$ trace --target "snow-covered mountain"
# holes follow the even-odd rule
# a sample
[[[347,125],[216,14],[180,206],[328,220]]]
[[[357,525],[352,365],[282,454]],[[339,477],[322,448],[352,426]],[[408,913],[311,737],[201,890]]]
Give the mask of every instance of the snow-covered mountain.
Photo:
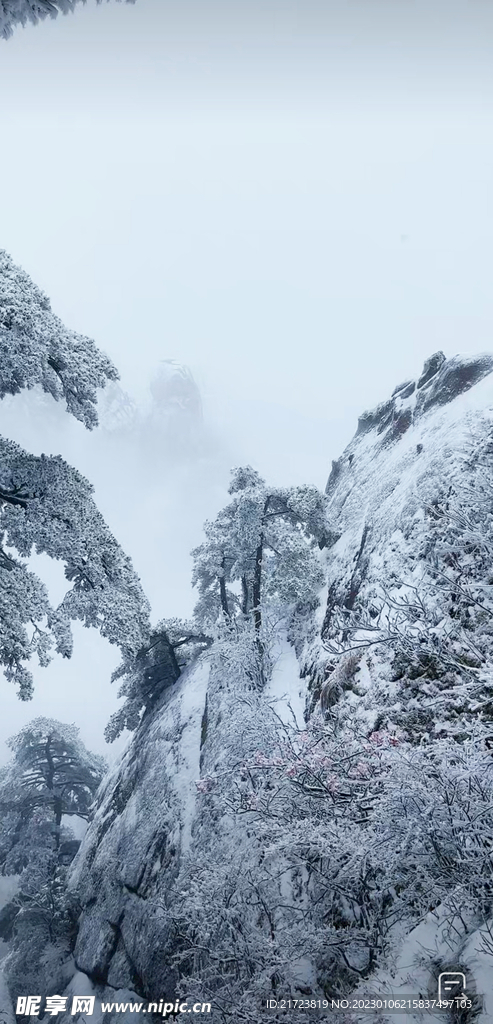
[[[457,357],[448,360],[440,351],[428,359],[419,378],[397,386],[390,399],[360,417],[356,434],[338,461],[333,463],[326,489],[330,501],[329,516],[340,531],[359,529],[365,523],[385,537],[406,510],[410,516],[422,497],[438,496],[440,485],[449,484],[460,471],[471,433],[486,418],[489,422],[493,396],[493,384],[490,375],[493,369],[493,357],[487,353],[474,359]]]
[[[108,777],[73,869],[71,883],[83,906],[75,957],[78,973],[73,983],[112,1001],[174,999],[177,992],[214,1003],[213,1020],[261,1020],[266,997],[320,998],[357,991],[432,994],[440,970],[463,969],[476,992],[484,995],[483,1020],[493,1018],[484,980],[491,963],[492,833],[492,776],[488,724],[493,714],[492,641],[493,356],[449,359],[439,352],[428,360],[419,378],[397,387],[389,400],[361,417],[355,437],[332,469],[327,486],[328,543],[321,554],[328,579],[318,601],[282,611],[269,636],[272,676],[262,693],[244,669],[249,651],[222,640],[185,669],[144,717],[118,767]],[[290,1020],[307,1020],[307,1012],[291,1012]]]

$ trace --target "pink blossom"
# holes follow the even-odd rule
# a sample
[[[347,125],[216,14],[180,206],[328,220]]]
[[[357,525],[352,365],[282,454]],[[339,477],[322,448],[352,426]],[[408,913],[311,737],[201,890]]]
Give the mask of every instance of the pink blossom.
[[[383,745],[386,742],[388,742],[388,733],[383,730],[377,730],[370,735],[369,740],[373,743],[379,746]]]
[[[215,783],[215,780],[209,777],[206,777],[195,782],[197,790],[201,793],[208,793],[213,787]]]

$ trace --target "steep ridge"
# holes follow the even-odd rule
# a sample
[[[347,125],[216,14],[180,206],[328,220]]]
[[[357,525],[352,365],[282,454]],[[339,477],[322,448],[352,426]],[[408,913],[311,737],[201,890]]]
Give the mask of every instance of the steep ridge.
[[[489,416],[492,404],[493,386],[490,376],[493,369],[493,356],[486,354],[473,359],[457,357],[448,360],[439,352],[427,360],[418,381],[408,381],[396,388],[391,398],[360,417],[356,434],[339,460],[333,463],[326,489],[329,500],[329,517],[341,531],[360,523],[365,514],[370,514],[375,524],[392,523],[398,512],[428,477],[438,473],[443,480],[456,470],[469,433],[483,416]]]
[[[201,1000],[217,995],[213,1019],[261,1020],[261,1000],[270,994],[322,995],[353,991],[362,978],[386,988],[430,984],[447,957],[457,963],[488,914],[473,885],[460,897],[456,870],[474,873],[468,859],[481,845],[478,873],[489,871],[489,841],[467,833],[461,787],[477,776],[485,782],[473,808],[485,825],[491,782],[482,761],[493,711],[491,570],[493,487],[493,356],[449,359],[438,352],[427,361],[419,378],[397,387],[390,400],[360,418],[356,435],[332,469],[327,486],[327,514],[332,544],[324,551],[328,580],[318,604],[287,610],[276,641],[282,652],[272,685],[262,694],[247,684],[245,675],[219,648],[190,666],[145,718],[100,795],[97,812],[74,864],[71,883],[83,905],[75,964],[102,999],[169,998],[183,990]],[[448,786],[453,774],[460,830],[456,851],[439,813],[437,819],[449,860],[418,870],[421,853],[438,841],[424,826]],[[425,955],[414,926],[438,912],[426,968],[414,969],[416,957]],[[300,692],[306,696],[306,735],[298,726],[286,740],[290,703],[300,708]],[[408,837],[385,829],[397,806],[408,816]],[[283,638],[285,626],[299,661],[299,674]],[[390,946],[402,956],[392,975]],[[387,835],[387,846],[372,858],[379,837]],[[302,754],[307,735],[314,737],[310,755]],[[419,800],[410,787],[414,772],[419,781]],[[352,758],[350,772],[341,775],[340,763]],[[308,777],[321,786],[317,803]],[[315,858],[324,863],[322,885]],[[286,664],[286,694],[280,678]],[[446,767],[437,775],[436,758]]]
[[[430,566],[448,577],[442,579],[444,590],[458,573],[478,580],[471,551],[464,565],[464,551],[472,537],[459,539],[461,515],[471,516],[475,523],[462,521],[462,533],[473,530],[488,535],[489,521],[486,509],[491,469],[491,442],[493,427],[493,358],[487,354],[473,359],[457,357],[447,360],[439,351],[426,362],[420,377],[396,388],[390,400],[361,416],[356,434],[332,469],[327,483],[328,517],[335,540],[327,560],[328,597],[320,641],[318,633],[308,642],[309,626],[297,647],[305,672],[312,677],[316,697],[320,696],[320,687],[334,663],[326,654],[376,646],[373,661],[381,689],[383,661],[396,661],[395,640],[414,622],[414,640],[422,627],[420,638],[425,647],[430,635],[431,618],[424,629],[425,610],[417,607],[426,595],[432,603]],[[379,702],[373,689],[367,702],[377,714]],[[387,655],[377,643],[380,639],[390,641]],[[349,702],[362,710],[366,702],[349,697]],[[450,595],[449,606],[457,602],[459,591]],[[436,617],[437,607],[428,610]]]

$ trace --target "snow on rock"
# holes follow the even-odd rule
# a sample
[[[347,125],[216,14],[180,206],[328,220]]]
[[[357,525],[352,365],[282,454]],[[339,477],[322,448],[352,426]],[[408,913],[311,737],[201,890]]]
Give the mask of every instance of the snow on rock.
[[[194,817],[197,790],[196,784],[200,776],[200,755],[202,722],[204,714],[210,666],[206,661],[200,663],[191,675],[187,686],[183,688],[181,695],[181,741],[178,750],[179,761],[178,768],[173,777],[173,784],[181,802],[182,814],[181,850],[183,854],[189,850],[192,824]]]
[[[395,663],[393,643],[377,644],[377,639],[392,634],[391,625],[399,620],[398,608],[433,595],[427,564],[440,523],[447,523],[448,502],[476,501],[477,515],[489,508],[488,495],[480,492],[482,478],[487,482],[493,418],[493,356],[447,359],[439,352],[428,360],[419,379],[397,387],[391,399],[360,417],[357,432],[339,460],[333,464],[327,487],[329,523],[336,540],[327,553],[328,588],[322,630],[313,637],[308,622],[305,627],[306,640],[297,644],[302,674],[309,677],[315,708],[334,680],[332,713],[368,738],[375,728],[388,730],[416,745],[461,728],[455,708],[485,709],[484,715],[491,715],[490,691],[480,687],[488,682],[489,661],[482,670],[474,699],[467,705],[465,682],[460,676],[447,682],[451,692],[445,696],[446,683],[428,676],[421,668],[408,672],[405,663]],[[472,919],[459,935],[444,924],[444,909],[429,914],[413,929],[412,917],[393,938],[394,964],[361,984],[361,991],[413,994],[428,993],[438,962],[446,970],[454,961],[468,969],[484,1001],[481,1020],[493,1020],[490,991],[493,960],[481,928]],[[358,648],[359,667],[353,678],[344,680],[344,650]],[[487,554],[484,575],[477,585],[489,584]],[[445,625],[438,623],[434,635],[438,645]],[[446,699],[451,700],[452,714],[445,720]],[[349,633],[348,627],[359,622],[366,628]],[[418,609],[414,636],[423,625]],[[441,542],[454,550],[450,533]],[[459,565],[465,581],[467,556]],[[474,608],[466,611],[474,624]],[[371,629],[384,621],[381,631]]]
[[[306,682],[300,678],[300,669],[294,648],[288,643],[285,635],[281,634],[277,642],[273,655],[274,666],[271,678],[266,688],[266,697],[273,700],[273,707],[283,722],[300,730],[304,728],[304,719],[306,696]]]
[[[474,485],[470,456],[489,437],[493,415],[493,356],[484,354],[474,359],[457,356],[447,361],[441,352],[428,359],[419,379],[397,387],[391,399],[360,417],[356,434],[332,469],[326,488],[329,522],[336,540],[327,553],[328,591],[322,630],[311,644],[298,645],[302,673],[308,673],[319,688],[327,675],[330,652],[337,653],[332,641],[341,633],[342,616],[349,620],[358,610],[367,621],[370,633],[351,634],[344,647],[370,641],[368,663],[381,691],[377,702],[375,686],[367,688],[367,697],[356,703],[362,716],[383,702],[390,707],[394,690],[388,664],[382,665],[381,652],[371,646],[378,638],[371,635],[370,613],[377,615],[384,601],[402,603],[413,597],[423,578],[424,561],[433,529],[433,507],[443,508],[452,493],[465,484]],[[402,419],[403,403],[409,415]]]
[[[178,682],[166,691],[152,716],[145,717],[130,745],[104,785],[97,813],[83,841],[71,873],[71,886],[78,891],[84,908],[76,951],[77,966],[99,983],[106,983],[117,988],[132,988],[144,978],[148,989],[172,984],[172,972],[163,973],[168,937],[158,905],[158,894],[172,884],[177,875],[182,855],[189,844],[199,766],[200,741],[209,666],[200,662],[184,673]]]
[[[188,411],[192,416],[201,418],[202,410],[200,393],[190,369],[177,361],[172,359],[166,359],[161,361],[153,376],[150,386],[150,391],[156,405],[164,414],[172,408]]]
[[[419,497],[432,494],[451,473],[457,474],[472,427],[485,417],[491,418],[493,408],[493,356],[483,355],[473,360],[459,357],[442,361],[438,374],[422,384],[412,385],[417,389],[415,407],[405,419],[405,430],[399,414],[399,394],[361,417],[356,434],[338,461],[334,463],[326,488],[329,499],[329,515],[337,531],[344,531],[336,550],[342,554],[347,545],[346,531],[351,529],[357,532],[369,518],[386,538],[395,530],[399,515],[409,516]],[[350,546],[354,548],[356,541],[355,535]]]

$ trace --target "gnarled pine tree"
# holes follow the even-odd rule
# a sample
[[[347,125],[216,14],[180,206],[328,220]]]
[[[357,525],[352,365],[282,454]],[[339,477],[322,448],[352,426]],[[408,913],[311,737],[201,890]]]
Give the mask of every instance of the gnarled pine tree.
[[[20,699],[30,699],[34,683],[27,664],[35,653],[43,666],[49,662],[53,649],[69,658],[72,650],[70,622],[75,619],[95,628],[126,655],[136,654],[149,636],[149,606],[131,563],[107,527],[92,498],[93,489],[90,483],[59,456],[33,456],[8,439],[0,438],[0,663],[7,678],[17,685]],[[0,397],[36,387],[65,402],[67,410],[90,429],[97,425],[97,390],[118,377],[117,370],[92,340],[68,330],[51,311],[49,300],[4,252],[0,252]],[[22,561],[34,552],[46,554],[63,562],[69,587],[58,608],[51,605],[44,584]]]

